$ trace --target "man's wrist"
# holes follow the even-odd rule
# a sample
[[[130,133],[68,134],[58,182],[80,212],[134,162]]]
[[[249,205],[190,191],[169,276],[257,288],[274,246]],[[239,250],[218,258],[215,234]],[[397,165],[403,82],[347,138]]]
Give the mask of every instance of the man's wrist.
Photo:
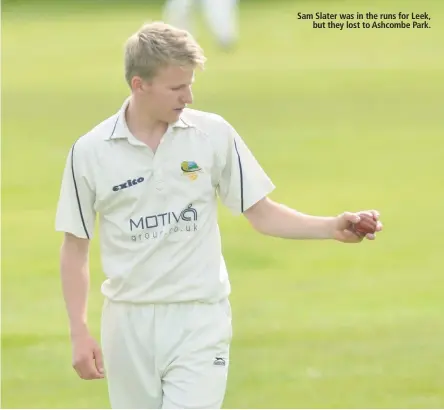
[[[326,220],[326,229],[325,227],[326,234],[326,238],[329,239],[336,239],[337,221],[337,217],[328,217]]]
[[[74,325],[71,325],[70,330],[70,336],[72,340],[83,337],[90,334],[89,333],[88,327],[86,322],[82,322]]]

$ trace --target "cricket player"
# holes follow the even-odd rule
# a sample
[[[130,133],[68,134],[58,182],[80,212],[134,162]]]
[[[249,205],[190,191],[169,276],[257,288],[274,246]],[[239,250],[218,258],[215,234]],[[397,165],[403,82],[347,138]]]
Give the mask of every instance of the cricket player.
[[[163,11],[165,22],[193,33],[193,12],[196,7],[201,7],[204,19],[210,31],[214,36],[219,46],[224,49],[231,49],[236,43],[238,36],[238,0],[166,0]]]
[[[218,198],[235,215],[244,215],[256,230],[265,235],[290,239],[329,239],[350,243],[363,241],[349,227],[360,219],[357,214],[346,212],[338,216],[324,217],[306,215],[268,199],[274,185],[236,130],[222,116],[187,108],[193,101],[192,88],[195,70],[203,68],[206,59],[200,46],[188,32],[160,22],[145,25],[127,40],[125,48],[125,75],[130,92],[120,109],[77,140],[70,149],[63,176],[56,217],[56,230],[64,233],[60,262],[62,287],[69,320],[74,369],[82,379],[107,379],[110,402],[114,409],[181,408],[221,408],[225,394],[232,336],[232,320],[229,300],[230,284],[221,248],[221,241],[217,219]],[[87,322],[87,304],[89,285],[89,250],[98,219],[102,264],[106,279],[102,286],[104,301],[101,326],[101,346],[91,336]],[[375,240],[375,234],[368,234],[366,239]],[[377,231],[383,228],[378,219]]]

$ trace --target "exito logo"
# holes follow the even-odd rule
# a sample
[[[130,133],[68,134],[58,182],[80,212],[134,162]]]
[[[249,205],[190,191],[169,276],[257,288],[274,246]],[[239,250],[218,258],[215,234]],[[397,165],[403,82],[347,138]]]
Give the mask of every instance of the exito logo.
[[[134,186],[143,182],[144,180],[144,178],[143,177],[139,177],[131,180],[127,180],[127,181],[115,186],[113,186],[112,190],[116,192],[133,186]]]
[[[154,215],[143,216],[137,219],[129,219],[130,229],[132,233],[131,239],[134,241],[146,239],[159,239],[172,234],[180,232],[192,232],[198,230],[197,222],[198,218],[198,211],[190,204],[179,213],[173,211]]]
[[[190,180],[194,180],[198,178],[198,173],[202,171],[202,167],[201,169],[196,162],[192,161],[183,161],[181,164],[181,170],[183,171],[183,175],[187,176]]]

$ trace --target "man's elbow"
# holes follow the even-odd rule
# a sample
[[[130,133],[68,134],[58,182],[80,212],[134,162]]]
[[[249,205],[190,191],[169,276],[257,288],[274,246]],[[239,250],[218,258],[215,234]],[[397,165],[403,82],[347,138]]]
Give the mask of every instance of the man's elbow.
[[[270,209],[270,201],[266,198],[265,198],[254,205],[245,212],[245,216],[249,222],[253,229],[262,234],[267,235],[269,234],[270,217],[269,207]]]
[[[259,233],[264,235],[268,235],[270,234],[269,229],[266,223],[266,221],[262,220],[255,220],[253,221],[249,220],[250,224],[255,231]]]

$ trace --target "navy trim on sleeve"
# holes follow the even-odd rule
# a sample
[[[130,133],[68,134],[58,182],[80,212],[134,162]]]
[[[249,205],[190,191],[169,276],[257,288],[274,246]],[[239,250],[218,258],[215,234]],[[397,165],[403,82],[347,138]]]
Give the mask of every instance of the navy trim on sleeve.
[[[237,146],[236,141],[234,138],[234,143],[236,152],[237,154],[239,167],[240,177],[241,205],[241,211],[243,214],[244,210],[244,198],[243,179],[243,170],[240,155]]]
[[[82,210],[80,201],[79,194],[75,177],[74,166],[74,148],[76,143],[74,143],[71,153],[71,167],[73,180],[75,189],[77,202],[80,214],[81,219],[85,233],[88,239],[90,239],[90,236],[87,230]]]

